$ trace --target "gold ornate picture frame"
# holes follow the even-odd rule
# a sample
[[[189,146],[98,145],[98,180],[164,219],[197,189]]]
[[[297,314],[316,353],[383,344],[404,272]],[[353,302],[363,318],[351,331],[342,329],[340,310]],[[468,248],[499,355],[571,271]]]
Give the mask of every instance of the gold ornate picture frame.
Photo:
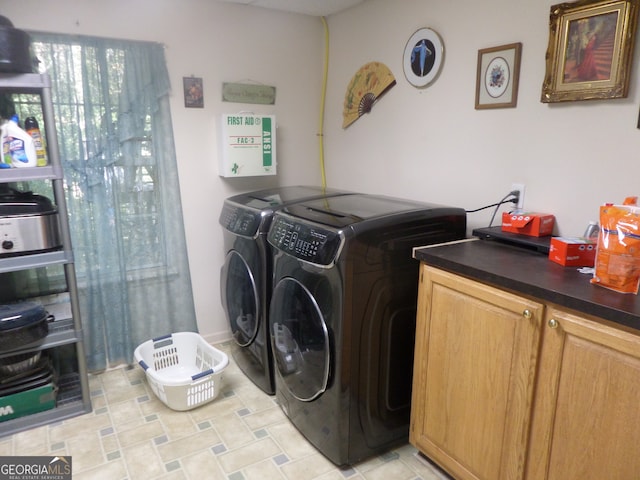
[[[518,91],[522,44],[518,42],[491,48],[480,49],[478,52],[476,84],[475,109],[508,108],[516,107]]]
[[[627,96],[633,50],[635,41],[639,0],[580,0],[576,2],[557,4],[550,8],[550,30],[549,41],[546,57],[546,72],[542,90],[541,101],[547,103],[582,100],[623,98]]]

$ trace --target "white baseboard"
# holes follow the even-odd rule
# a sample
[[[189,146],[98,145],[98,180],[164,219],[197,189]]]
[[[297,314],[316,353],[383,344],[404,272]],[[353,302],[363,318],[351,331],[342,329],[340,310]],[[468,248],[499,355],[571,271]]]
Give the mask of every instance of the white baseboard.
[[[202,333],[201,335],[205,340],[208,343],[212,345],[219,343],[228,342],[226,341],[232,340],[231,331],[223,331],[221,332],[215,332],[204,335]]]

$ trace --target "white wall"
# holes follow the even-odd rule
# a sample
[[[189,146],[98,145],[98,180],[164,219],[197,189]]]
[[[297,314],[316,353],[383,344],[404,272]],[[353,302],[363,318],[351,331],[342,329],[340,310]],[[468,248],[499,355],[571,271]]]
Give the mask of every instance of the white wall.
[[[220,302],[219,272],[224,259],[221,230],[218,219],[223,199],[235,193],[278,185],[320,184],[321,180],[316,151],[323,57],[323,26],[318,18],[238,5],[222,4],[208,0],[58,0],[51,2],[36,0],[3,0],[1,14],[9,18],[16,28],[161,42],[166,45],[166,55],[173,88],[172,111],[191,274],[199,330],[210,342],[228,338],[229,330]],[[240,111],[275,114],[277,122],[278,176],[247,179],[224,179],[218,176],[216,126],[219,114]],[[276,87],[276,104],[272,106],[225,103],[221,101],[222,82],[259,82]],[[182,93],[182,76],[203,77],[205,109],[185,109]]]
[[[638,115],[638,74],[640,49],[636,49],[628,99],[547,105],[539,103],[548,37],[549,6],[556,1],[506,0],[368,0],[362,4],[328,18],[331,42],[330,65],[324,130],[328,186],[384,194],[454,205],[470,209],[496,202],[516,183],[526,184],[525,208],[556,214],[558,234],[580,235],[589,220],[596,219],[600,203],[621,201],[624,196],[639,193],[640,163],[636,158],[640,134],[636,127]],[[237,192],[277,185],[319,184],[320,176],[317,160],[317,126],[323,55],[323,28],[318,18],[203,0],[58,0],[52,3],[35,0],[3,0],[3,13],[20,28],[164,42],[174,91],[172,108],[194,295],[200,331],[212,341],[226,337],[228,331],[220,304],[218,275],[223,261],[222,236],[217,220],[223,199]],[[250,108],[259,113],[276,113],[278,120],[278,178],[224,180],[217,176],[216,116]],[[475,111],[474,104],[478,49],[516,42],[523,43],[518,108]],[[358,68],[369,61],[382,61],[392,70],[398,82],[369,113],[345,130],[341,129],[343,100],[347,84]],[[421,27],[431,27],[443,37],[446,58],[439,78],[425,89],[415,89],[403,78],[402,55],[409,36]],[[277,86],[276,106],[272,107],[221,103],[221,82],[250,80]],[[205,109],[184,109],[181,90],[182,77],[193,75],[204,78]],[[469,228],[487,225],[492,210],[469,215]],[[150,8],[159,13],[144,14]]]
[[[599,205],[606,202],[621,202],[625,196],[639,194],[640,164],[638,157],[640,130],[636,129],[639,107],[637,87],[640,49],[636,48],[628,98],[602,101],[585,101],[549,105],[540,102],[549,32],[549,10],[554,1],[508,0],[428,0],[368,0],[362,4],[330,18],[331,58],[325,136],[327,143],[327,179],[332,186],[375,192],[449,204],[471,209],[496,202],[509,192],[512,183],[526,184],[525,209],[556,214],[558,234],[581,235],[589,220],[597,218]],[[474,110],[478,49],[522,41],[523,46],[517,109]],[[369,61],[384,62],[396,76],[397,84],[365,115],[345,130],[341,128],[342,105],[349,80],[358,68]],[[429,26],[441,35],[445,50],[444,64],[439,77],[427,88],[416,89],[405,80],[402,68],[402,56],[406,42],[415,30]],[[468,215],[469,227],[487,226],[492,210]]]

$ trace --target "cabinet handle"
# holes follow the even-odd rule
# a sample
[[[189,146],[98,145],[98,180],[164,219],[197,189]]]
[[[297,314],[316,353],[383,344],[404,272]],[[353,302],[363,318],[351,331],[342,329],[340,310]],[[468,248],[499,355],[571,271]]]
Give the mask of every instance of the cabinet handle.
[[[554,329],[558,327],[558,321],[555,319],[553,318],[548,321],[548,325],[550,328],[554,328]]]
[[[531,319],[533,315],[531,311],[529,309],[525,309],[522,313],[523,317],[527,319]]]

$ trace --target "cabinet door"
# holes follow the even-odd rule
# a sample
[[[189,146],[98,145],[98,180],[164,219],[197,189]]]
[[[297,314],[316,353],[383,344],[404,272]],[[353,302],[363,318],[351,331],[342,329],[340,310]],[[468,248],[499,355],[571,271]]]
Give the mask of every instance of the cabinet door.
[[[410,438],[412,444],[458,479],[515,480],[523,478],[528,440],[535,373],[544,311],[542,304],[454,275],[422,265],[419,291]]]
[[[549,308],[544,330],[532,433],[530,460],[527,465],[528,479],[564,480],[568,479],[593,480],[612,479],[627,480],[640,478],[640,457],[638,453],[640,442],[640,338],[636,333],[557,309]]]

